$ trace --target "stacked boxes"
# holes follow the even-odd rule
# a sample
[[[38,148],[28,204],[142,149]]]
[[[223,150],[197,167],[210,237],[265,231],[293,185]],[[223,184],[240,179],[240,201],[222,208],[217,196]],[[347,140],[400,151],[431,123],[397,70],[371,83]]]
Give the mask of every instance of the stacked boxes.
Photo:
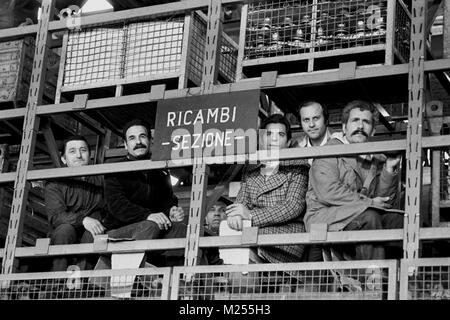
[[[12,105],[16,108],[25,106],[27,101],[35,47],[35,40],[31,36],[23,39],[4,42],[0,43],[0,108],[8,108]],[[47,60],[47,81],[45,85],[44,94],[49,100],[54,99],[57,79],[57,72],[59,64],[59,56],[51,51]]]

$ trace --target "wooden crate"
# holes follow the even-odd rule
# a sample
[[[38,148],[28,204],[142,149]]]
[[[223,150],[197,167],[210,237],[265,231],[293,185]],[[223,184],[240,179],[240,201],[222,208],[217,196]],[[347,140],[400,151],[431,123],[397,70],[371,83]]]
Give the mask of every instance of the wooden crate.
[[[28,37],[27,38],[0,43],[0,108],[3,109],[12,107],[16,108],[25,106],[28,98],[29,85],[32,71],[32,67],[34,54],[35,42],[34,38]],[[57,79],[56,72],[59,62],[59,57],[56,53],[51,52],[48,58],[47,74],[44,95],[49,100],[54,100]]]
[[[300,1],[292,0],[281,1],[271,0],[244,5],[242,12],[237,78],[259,76],[261,72],[277,69],[279,73],[308,72],[319,70],[338,68],[341,61],[356,61],[358,65],[383,64],[390,65],[397,62],[406,63],[409,58],[409,38],[411,15],[402,0],[347,0],[343,1],[327,0]]]

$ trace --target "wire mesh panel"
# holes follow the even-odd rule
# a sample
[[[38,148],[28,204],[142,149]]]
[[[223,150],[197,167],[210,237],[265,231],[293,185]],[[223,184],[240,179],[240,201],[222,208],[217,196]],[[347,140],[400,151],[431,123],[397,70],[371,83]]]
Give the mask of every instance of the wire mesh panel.
[[[403,260],[401,266],[401,289],[400,298],[402,299],[415,300],[450,300],[450,259],[446,258],[443,259],[439,258],[429,259]]]
[[[183,300],[215,300],[248,299],[252,300],[265,299],[282,300],[327,299],[344,299],[367,300],[395,299],[396,286],[396,261],[346,261],[340,262],[306,263],[213,266],[203,267],[178,267],[174,269],[171,299]],[[189,274],[194,276],[191,278],[185,276]]]
[[[219,63],[219,73],[229,82],[234,82],[236,75],[237,59],[238,53],[238,49],[236,45],[230,41],[232,40],[227,37],[223,37],[221,45],[221,53]]]
[[[205,49],[206,36],[207,30],[206,21],[200,18],[198,14],[193,14],[192,25],[192,35],[190,41],[190,50],[188,62],[189,64],[188,73],[189,77],[192,81],[198,85],[200,85],[202,79],[203,69],[203,60]]]
[[[361,46],[368,46],[386,43],[387,1],[372,0],[320,1],[298,1],[292,0],[286,1],[278,0],[250,4],[248,9],[244,59],[254,59],[262,57],[272,57],[319,51],[324,51]]]
[[[410,14],[408,10],[401,0],[398,0],[396,3],[395,32],[394,37],[395,37],[394,46],[397,56],[405,63],[409,61],[410,47],[411,18]]]
[[[121,70],[124,51],[124,40],[125,31],[123,26],[103,28],[92,28],[85,30],[74,30],[69,33],[63,84],[66,86],[92,83],[118,79],[121,78]]]
[[[200,85],[202,79],[203,69],[203,63],[205,48],[207,29],[207,23],[205,19],[201,17],[199,13],[193,13],[193,21],[189,60],[189,67],[188,71],[189,77],[195,84]],[[219,60],[219,75],[227,82],[233,82],[235,79],[238,49],[236,45],[227,37],[223,35],[221,39],[221,52]]]
[[[124,78],[141,77],[176,72],[180,72],[184,23],[182,18],[178,18],[173,21],[168,22],[162,21],[156,21],[133,23],[128,26],[127,33]]]
[[[0,299],[7,300],[76,299],[140,299],[144,300],[157,299],[168,299],[170,268],[146,269],[138,269],[81,271],[75,266],[70,266],[67,272],[39,273],[0,275]]]

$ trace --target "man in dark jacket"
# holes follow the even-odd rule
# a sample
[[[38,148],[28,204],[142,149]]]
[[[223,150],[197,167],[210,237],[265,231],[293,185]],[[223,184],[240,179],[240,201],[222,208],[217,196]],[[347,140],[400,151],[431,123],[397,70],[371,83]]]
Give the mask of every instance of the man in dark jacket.
[[[155,239],[165,239],[185,237],[186,233],[186,224],[183,223],[184,217],[183,209],[177,206],[179,202],[173,192],[168,172],[161,170],[147,170],[149,171],[128,172],[116,173],[105,175],[105,198],[108,208],[108,213],[103,222],[107,230],[108,236],[112,238],[131,238],[136,240]],[[125,139],[125,147],[128,152],[127,157],[118,161],[132,161],[150,159],[150,131],[147,124],[140,120],[133,120],[125,125],[123,132]],[[183,264],[184,258],[184,250],[171,250],[161,254],[153,252],[149,261],[156,265],[174,265]]]
[[[51,229],[51,244],[56,245],[93,242],[93,236],[103,233],[105,229],[101,222],[104,207],[104,203],[102,199],[102,184],[101,177],[97,176],[66,178],[47,182],[45,188],[45,197],[46,211]],[[88,144],[85,138],[79,135],[70,137],[64,142],[61,159],[64,165],[71,167],[84,166],[88,164],[90,156]],[[53,259],[52,271],[66,271],[68,262],[66,257],[62,257]],[[84,270],[85,259],[83,259],[78,262]]]

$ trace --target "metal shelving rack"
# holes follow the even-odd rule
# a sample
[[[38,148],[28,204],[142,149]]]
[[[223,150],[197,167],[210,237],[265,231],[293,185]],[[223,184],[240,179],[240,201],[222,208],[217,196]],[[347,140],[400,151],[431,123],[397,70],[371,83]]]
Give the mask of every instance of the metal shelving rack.
[[[177,275],[183,273],[185,281],[189,281],[195,273],[199,249],[207,247],[225,247],[268,245],[291,243],[341,243],[357,241],[387,241],[402,240],[404,245],[404,258],[401,262],[419,261],[420,241],[426,240],[449,239],[450,228],[421,228],[419,215],[421,198],[422,149],[439,149],[450,145],[450,136],[422,136],[422,117],[426,96],[425,74],[450,69],[449,49],[445,48],[446,58],[434,60],[426,60],[427,5],[426,1],[412,0],[411,11],[411,43],[408,63],[378,65],[358,67],[350,63],[340,64],[338,69],[313,72],[279,75],[275,72],[265,72],[259,77],[242,80],[227,84],[218,84],[218,61],[216,53],[220,51],[220,14],[222,5],[248,4],[256,1],[232,0],[190,0],[81,18],[81,26],[85,28],[102,23],[111,23],[142,17],[156,17],[163,14],[185,13],[208,8],[207,43],[201,86],[188,89],[183,88],[168,90],[154,86],[150,92],[131,95],[126,97],[114,97],[98,99],[76,99],[72,102],[43,105],[42,100],[46,61],[51,33],[68,29],[63,21],[52,21],[54,0],[42,0],[42,15],[38,25],[0,30],[0,39],[7,39],[36,34],[36,46],[29,94],[26,108],[0,110],[0,120],[24,118],[21,147],[17,170],[0,174],[0,183],[14,183],[14,191],[5,247],[0,252],[2,259],[2,269],[1,282],[7,289],[14,280],[27,279],[27,274],[16,274],[16,258],[52,256],[70,253],[75,254],[135,252],[149,250],[186,248],[186,261],[184,269],[177,270]],[[338,83],[353,80],[379,78],[396,75],[408,76],[408,118],[406,139],[372,142],[365,144],[365,153],[406,151],[407,166],[406,175],[405,224],[404,229],[357,232],[327,232],[320,235],[307,233],[287,235],[261,235],[256,239],[247,235],[228,237],[202,237],[201,222],[205,214],[204,205],[209,164],[214,163],[216,159],[194,159],[184,166],[193,166],[195,180],[192,187],[191,208],[187,238],[172,241],[154,240],[136,241],[128,244],[106,243],[96,238],[93,244],[78,244],[66,246],[50,246],[47,239],[39,239],[34,247],[22,247],[22,231],[30,182],[43,179],[164,168],[174,168],[180,165],[169,161],[138,161],[131,163],[99,164],[76,168],[33,169],[33,157],[40,118],[52,114],[122,107],[191,95],[248,90],[281,90],[285,88]],[[360,150],[356,151],[348,145],[322,147],[318,150],[304,149],[288,149],[280,151],[280,158],[288,159],[360,154]],[[402,267],[400,287],[404,299],[407,281]],[[237,73],[244,60],[242,49],[238,56]],[[370,262],[358,263],[358,267],[368,267]],[[446,26],[445,39],[449,40],[449,26]],[[244,38],[241,33],[239,48],[243,48]],[[236,266],[238,270],[245,271],[248,266]],[[265,159],[262,154],[257,153],[254,158]],[[409,274],[414,272],[414,267],[406,269]],[[28,276],[39,279],[39,274]],[[391,287],[389,298],[394,298]],[[290,266],[286,264],[284,269],[289,270]],[[306,269],[315,269],[310,264]],[[277,267],[283,271],[283,264]],[[339,263],[334,267],[343,267]],[[448,8],[445,14],[449,17]]]

